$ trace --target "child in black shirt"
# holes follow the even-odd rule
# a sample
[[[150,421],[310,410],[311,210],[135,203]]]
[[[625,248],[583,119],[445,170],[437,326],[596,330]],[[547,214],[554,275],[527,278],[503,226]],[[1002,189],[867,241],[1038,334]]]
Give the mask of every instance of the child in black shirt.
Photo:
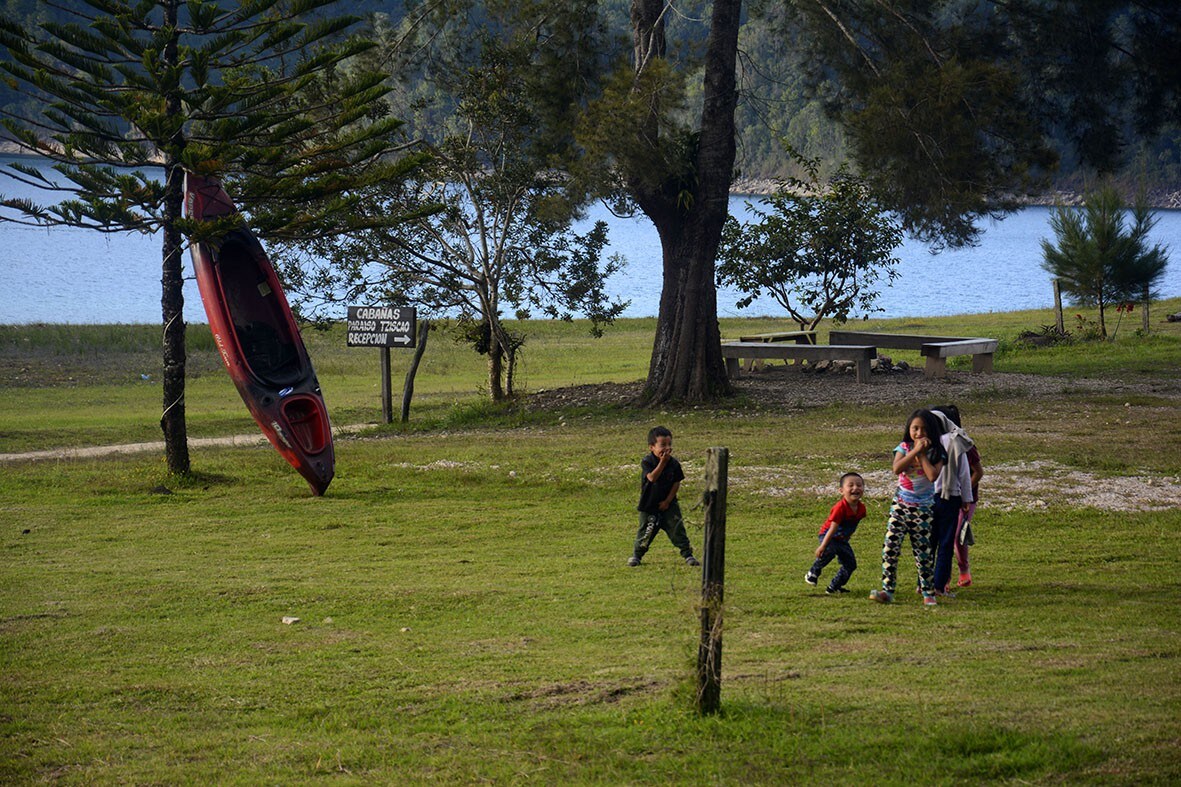
[[[659,425],[650,431],[648,437],[650,452],[641,462],[641,492],[638,507],[640,524],[634,544],[633,556],[627,561],[629,566],[639,566],[658,530],[664,530],[687,564],[691,566],[700,566],[699,562],[693,555],[676,496],[684,476],[680,463],[671,455],[672,441],[671,431]]]

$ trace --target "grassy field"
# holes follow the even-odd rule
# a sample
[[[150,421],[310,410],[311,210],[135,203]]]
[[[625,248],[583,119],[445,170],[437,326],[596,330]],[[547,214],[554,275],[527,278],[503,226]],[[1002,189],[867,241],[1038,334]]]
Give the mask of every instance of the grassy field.
[[[160,440],[159,418],[161,411],[159,326],[53,326],[0,326],[0,453],[78,446]],[[1181,311],[1181,298],[1155,304],[1152,335],[1138,338],[1139,312],[1121,326],[1116,341],[1105,345],[1077,344],[1038,350],[1023,348],[1013,340],[1023,331],[1054,323],[1049,310],[934,318],[879,320],[856,323],[857,329],[993,337],[1002,341],[995,366],[999,371],[1078,375],[1122,379],[1151,375],[1181,376],[1181,322],[1163,322],[1164,314]],[[514,325],[527,336],[517,386],[527,392],[568,385],[641,380],[646,375],[655,323],[654,319],[628,319],[610,327],[602,338],[594,339],[584,325],[532,320]],[[489,415],[480,391],[486,390],[484,360],[445,328],[432,333],[416,382],[410,430],[453,426]],[[335,425],[378,423],[381,417],[379,350],[347,347],[342,327],[304,331]],[[196,438],[252,433],[256,430],[219,361],[206,325],[192,325],[188,331],[189,352],[186,403],[189,435]],[[724,337],[793,327],[783,319],[723,319]],[[412,353],[393,349],[391,362],[395,412],[400,408],[402,384]],[[919,354],[889,351],[894,358],[921,365]],[[968,358],[951,359],[950,368],[968,369]],[[826,341],[828,325],[821,325],[821,341]],[[1095,312],[1082,311],[1092,321]]]
[[[1172,504],[1181,468],[1181,323],[1157,324],[1148,339],[1122,327],[1117,343],[1034,351],[1012,342],[1019,331],[1051,322],[1048,312],[869,323],[869,328],[1001,337],[997,371],[1165,381],[1160,393],[1070,392],[1038,398],[986,390],[959,399],[989,468],[973,554],[975,585],[932,611],[906,592],[889,608],[870,602],[890,488],[884,469],[906,414],[894,405],[834,405],[775,413],[736,402],[715,409],[603,407],[580,411],[504,412],[479,404],[480,359],[441,333],[430,338],[410,427],[385,427],[338,442],[338,476],[320,499],[268,447],[200,448],[189,480],[167,478],[160,455],[3,464],[0,476],[0,782],[75,784],[514,783],[575,784],[1174,784],[1181,780],[1181,579],[1181,510]],[[151,381],[155,328],[0,328],[0,452],[158,438],[159,385]],[[699,719],[691,710],[700,576],[659,540],[640,569],[625,567],[635,526],[636,473],[647,427],[658,419],[671,427],[688,477],[681,496],[694,546],[701,545],[700,511],[693,511],[707,446],[728,445],[732,454],[721,715]],[[645,369],[653,322],[637,319],[590,340],[578,325],[527,324],[526,388],[640,379]],[[841,471],[852,466],[867,473],[869,516],[853,540],[861,564],[845,597],[828,597],[801,582]],[[379,411],[376,351],[346,350],[339,332],[309,336],[336,424],[376,421]],[[187,412],[193,437],[251,431],[240,402],[196,326]],[[725,335],[780,326],[771,321],[727,321]],[[1083,505],[1081,493],[1110,489],[1112,501]]]

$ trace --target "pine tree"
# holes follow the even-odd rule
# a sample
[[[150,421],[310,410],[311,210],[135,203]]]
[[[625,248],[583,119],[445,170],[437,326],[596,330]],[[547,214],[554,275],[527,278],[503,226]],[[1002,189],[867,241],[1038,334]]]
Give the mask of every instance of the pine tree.
[[[81,0],[69,7],[53,6],[70,21],[47,21],[32,29],[0,16],[0,73],[41,109],[32,116],[2,118],[7,138],[27,152],[53,160],[59,177],[51,181],[29,166],[14,163],[6,174],[33,185],[73,194],[69,200],[46,205],[0,197],[0,204],[18,212],[25,223],[93,228],[100,231],[159,232],[162,240],[163,410],[161,421],[169,472],[183,474],[190,470],[184,407],[185,363],[181,256],[185,238],[203,230],[181,218],[183,171],[219,176],[260,235],[296,238],[357,230],[353,217],[367,187],[398,176],[414,161],[389,157],[397,142],[398,121],[381,116],[385,74],[348,68],[349,61],[373,45],[347,33],[360,20],[328,13],[335,0]],[[365,225],[397,221],[398,216],[368,217]]]
[[[1153,296],[1153,289],[1164,275],[1168,260],[1167,249],[1159,244],[1149,246],[1148,236],[1157,221],[1141,197],[1133,207],[1131,226],[1126,223],[1126,204],[1116,189],[1109,185],[1087,194],[1083,209],[1062,207],[1051,214],[1051,225],[1056,237],[1056,244],[1043,240],[1044,269],[1059,280],[1062,291],[1079,303],[1098,306],[1099,312],[1099,334],[1106,339],[1105,309],[1111,304],[1134,301]]]

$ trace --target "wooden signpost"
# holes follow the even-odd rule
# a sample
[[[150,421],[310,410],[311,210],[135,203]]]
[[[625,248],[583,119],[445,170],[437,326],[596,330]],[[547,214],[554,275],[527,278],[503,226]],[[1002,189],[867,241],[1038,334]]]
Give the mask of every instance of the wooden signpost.
[[[347,311],[347,346],[378,347],[381,351],[382,409],[384,423],[393,423],[390,358],[389,347],[416,347],[416,310],[408,307],[374,306],[348,306]],[[404,395],[403,408],[403,421],[407,418],[408,400]],[[417,353],[414,368],[421,356]],[[408,385],[412,386],[412,377],[408,377]]]
[[[697,711],[703,715],[716,713],[720,708],[724,572],[725,554],[726,505],[728,480],[728,447],[714,447],[707,450],[704,501],[705,517],[701,617],[701,631],[697,667]]]

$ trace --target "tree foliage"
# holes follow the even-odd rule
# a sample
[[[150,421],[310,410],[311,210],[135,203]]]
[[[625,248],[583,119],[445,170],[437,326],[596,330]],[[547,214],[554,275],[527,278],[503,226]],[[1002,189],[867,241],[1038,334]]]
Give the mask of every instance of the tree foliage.
[[[488,17],[409,18],[427,37],[405,50],[427,57],[436,102],[452,109],[446,120],[426,141],[432,160],[411,183],[388,191],[377,211],[416,209],[416,219],[389,231],[380,230],[352,239],[306,247],[327,264],[308,256],[288,258],[288,269],[312,308],[364,297],[418,306],[431,313],[458,315],[474,348],[489,359],[488,390],[494,400],[513,396],[516,362],[525,337],[508,329],[504,317],[540,315],[569,320],[577,313],[590,318],[594,333],[621,313],[626,304],[611,301],[604,291],[604,280],[619,269],[619,260],[602,260],[607,225],[601,221],[581,235],[573,230],[581,199],[571,192],[563,163],[570,160],[572,119],[588,83],[599,71],[595,3],[539,0],[487,6]]]
[[[808,175],[807,180],[793,179],[781,182],[776,192],[761,202],[768,210],[747,204],[758,220],[741,224],[731,216],[725,228],[719,253],[718,283],[735,286],[746,294],[736,305],[743,309],[766,291],[803,330],[812,330],[827,316],[842,324],[855,314],[869,315],[879,294],[876,285],[884,278],[888,283],[896,278],[897,257],[892,256],[904,237],[896,219],[875,201],[863,181],[841,171],[822,183],[818,175],[819,161],[795,156],[799,165]]]
[[[363,225],[354,220],[363,186],[399,177],[407,164],[392,156],[399,122],[373,113],[385,91],[383,74],[366,71],[345,72],[340,67],[372,44],[345,34],[359,19],[326,13],[334,0],[253,0],[241,3],[211,0],[81,0],[29,27],[10,17],[0,18],[0,71],[34,111],[24,116],[7,108],[2,119],[5,138],[23,150],[55,161],[56,180],[17,161],[4,174],[46,190],[48,203],[0,198],[1,218],[35,224],[84,227],[107,232],[162,232],[162,271],[164,431],[169,470],[184,474],[189,468],[184,412],[184,336],[181,253],[183,236],[224,231],[223,225],[201,227],[181,217],[183,170],[219,175],[260,234],[293,237],[343,232],[397,221],[397,216],[368,216]],[[333,79],[332,91],[314,90],[320,79]]]
[[[50,204],[6,203],[32,222],[85,227],[105,231],[153,232],[165,224],[166,187],[157,170],[172,163],[190,171],[220,176],[261,235],[313,234],[339,228],[344,212],[338,200],[348,197],[356,183],[344,181],[364,174],[373,182],[398,173],[402,162],[381,160],[397,145],[398,119],[374,116],[375,103],[386,91],[382,72],[347,73],[339,66],[372,46],[368,41],[343,36],[358,17],[310,17],[337,0],[303,0],[295,4],[263,0],[243,4],[193,0],[111,2],[84,0],[91,13],[75,10],[69,22],[49,21],[34,31],[0,20],[0,44],[10,59],[0,65],[40,106],[38,116],[3,118],[9,140],[26,151],[53,160],[62,179],[50,183],[30,168],[14,164],[8,174],[67,198]],[[332,79],[332,92],[318,90],[318,103],[307,102],[304,94],[322,78]],[[181,221],[184,232],[198,229]]]
[[[1127,182],[1138,181],[1155,190],[1176,190],[1181,182],[1181,112],[1175,87],[1181,80],[1172,44],[1181,34],[1176,20],[1181,6],[1168,0],[1048,0],[996,3],[978,3],[980,13],[992,6],[997,30],[1003,30],[1008,54],[997,51],[998,60],[1021,54],[1023,84],[1043,110],[1050,146],[1063,153],[1051,174],[1054,188],[1081,188],[1096,160],[1102,159]],[[843,126],[824,112],[825,99],[834,89],[823,84],[835,74],[830,67],[815,70],[821,77],[817,85],[805,66],[816,63],[806,42],[815,31],[784,26],[793,4],[755,0],[741,26],[739,70],[741,98],[736,115],[739,175],[755,179],[778,179],[804,174],[778,143],[782,137],[807,156],[822,159],[821,175],[833,173],[850,155]],[[450,115],[449,103],[432,88],[435,65],[424,63],[407,67],[400,63],[394,74],[395,114],[408,120],[409,136],[427,136]],[[679,0],[667,15],[677,24],[668,48],[684,56],[687,107],[696,107],[701,99],[698,61],[708,30],[687,21],[704,17],[704,0]],[[404,18],[422,18],[426,9],[439,4],[382,0],[359,0],[348,5],[349,13],[382,17],[390,48],[398,48],[406,31],[397,23]],[[34,0],[8,0],[0,5],[11,18],[26,21],[66,18],[65,4],[39,3]],[[598,5],[612,52],[616,40],[630,35],[628,0],[600,0]],[[15,109],[22,99],[0,81],[0,106]],[[490,15],[469,3],[456,12],[481,25]],[[826,2],[828,10],[842,13],[858,4]],[[423,107],[416,119],[402,109],[415,101]],[[1099,118],[1112,133],[1094,128]],[[897,21],[905,7],[893,3]]]
[[[795,21],[805,28],[810,79],[849,138],[852,156],[874,193],[901,216],[905,230],[930,242],[962,245],[975,239],[977,219],[1014,209],[1018,195],[1039,187],[1055,161],[1054,153],[1032,111],[1031,96],[1007,45],[1007,29],[997,8],[987,3],[931,2],[919,0],[885,3],[794,1]]]
[[[1116,171],[1139,139],[1152,139],[1170,126],[1175,144],[1176,125],[1181,121],[1181,61],[1176,56],[1175,43],[1181,36],[1181,5],[1171,0],[1021,0],[996,4],[996,22],[1006,24],[1011,34],[1000,51],[1021,66],[1023,79],[1031,87],[1038,116],[1052,134],[1070,144],[1065,157],[1069,165],[1078,162],[1108,173]]]
[[[1164,274],[1168,261],[1168,249],[1160,244],[1150,245],[1149,235],[1157,220],[1141,197],[1132,207],[1130,227],[1126,222],[1126,205],[1118,190],[1108,184],[1087,195],[1083,209],[1060,207],[1051,214],[1051,224],[1057,243],[1043,240],[1044,269],[1059,280],[1062,291],[1079,303],[1098,306],[1100,335],[1106,338],[1105,309],[1111,304],[1144,300],[1159,295],[1153,290]]]

